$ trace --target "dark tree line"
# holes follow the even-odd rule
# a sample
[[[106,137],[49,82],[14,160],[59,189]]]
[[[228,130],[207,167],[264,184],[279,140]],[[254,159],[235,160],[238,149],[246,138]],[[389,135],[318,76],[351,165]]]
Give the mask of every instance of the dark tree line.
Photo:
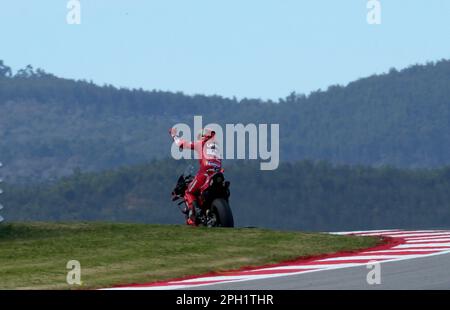
[[[335,165],[324,162],[301,161],[281,164],[279,169],[274,171],[260,171],[258,164],[252,162],[228,161],[225,166],[226,177],[231,181],[231,205],[238,225],[243,226],[247,225],[286,229],[315,230],[325,231],[359,229],[450,227],[450,168],[410,170],[387,167],[373,168],[361,166]],[[187,162],[168,159],[99,173],[83,173],[78,170],[71,176],[54,182],[31,185],[7,185],[4,189],[5,218],[10,221],[32,220],[37,221],[75,221],[86,220],[143,222],[150,223],[182,223],[182,217],[170,199],[170,193],[178,175],[182,173]]]

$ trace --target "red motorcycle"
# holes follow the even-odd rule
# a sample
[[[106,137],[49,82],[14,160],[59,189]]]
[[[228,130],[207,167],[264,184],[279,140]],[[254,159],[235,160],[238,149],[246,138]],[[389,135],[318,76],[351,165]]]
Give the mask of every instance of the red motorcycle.
[[[230,182],[225,180],[222,169],[210,175],[201,191],[197,200],[198,206],[201,212],[197,212],[196,217],[196,225],[211,227],[234,227],[234,221],[231,209],[229,203],[230,189],[229,191]],[[194,179],[193,166],[188,166],[184,173],[180,176],[174,189],[172,192],[172,201],[176,201],[182,199],[178,204],[178,206],[185,204],[185,208],[180,210],[187,216],[188,211],[186,200],[184,196],[189,183]]]

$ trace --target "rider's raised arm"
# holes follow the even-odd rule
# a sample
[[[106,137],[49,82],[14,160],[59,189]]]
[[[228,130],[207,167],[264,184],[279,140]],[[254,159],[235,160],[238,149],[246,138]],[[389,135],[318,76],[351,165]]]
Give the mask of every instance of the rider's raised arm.
[[[173,128],[169,130],[169,132],[171,135],[175,143],[178,147],[189,149],[194,149],[195,147],[195,143],[190,141],[187,141],[181,138],[176,135],[176,130],[177,129]]]
[[[181,147],[187,149],[194,149],[195,147],[195,143],[191,141],[187,141],[177,136],[173,137],[175,144],[179,147]]]

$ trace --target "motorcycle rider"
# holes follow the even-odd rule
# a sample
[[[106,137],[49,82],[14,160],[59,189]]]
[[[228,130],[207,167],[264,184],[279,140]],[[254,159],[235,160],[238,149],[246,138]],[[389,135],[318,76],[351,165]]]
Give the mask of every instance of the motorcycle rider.
[[[185,194],[188,209],[185,210],[187,215],[186,224],[196,226],[196,216],[201,211],[198,206],[197,197],[200,192],[202,187],[209,178],[209,176],[222,169],[222,163],[220,154],[217,143],[215,139],[215,132],[212,130],[207,128],[201,129],[197,137],[197,141],[187,141],[177,136],[177,130],[173,127],[169,131],[176,145],[181,148],[185,148],[193,150],[198,154],[199,162],[199,170],[191,183],[189,184]]]

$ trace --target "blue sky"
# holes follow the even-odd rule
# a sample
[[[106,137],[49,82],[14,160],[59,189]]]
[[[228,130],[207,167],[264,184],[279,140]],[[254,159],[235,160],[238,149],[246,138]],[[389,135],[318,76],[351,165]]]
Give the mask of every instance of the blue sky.
[[[200,93],[253,98],[276,99],[287,96],[291,91],[305,93],[334,84],[344,84],[361,77],[388,71],[390,67],[403,68],[410,65],[450,57],[450,0],[382,0],[382,25],[368,25],[366,21],[366,0],[333,1],[329,0],[229,0],[225,1],[199,0],[166,0],[162,1],[140,0],[126,1],[82,0],[82,25],[70,25],[66,24],[67,0],[2,0],[0,8],[0,58],[15,69],[31,64],[62,77],[92,80],[98,84],[108,83],[118,86],[180,91],[190,94]]]

